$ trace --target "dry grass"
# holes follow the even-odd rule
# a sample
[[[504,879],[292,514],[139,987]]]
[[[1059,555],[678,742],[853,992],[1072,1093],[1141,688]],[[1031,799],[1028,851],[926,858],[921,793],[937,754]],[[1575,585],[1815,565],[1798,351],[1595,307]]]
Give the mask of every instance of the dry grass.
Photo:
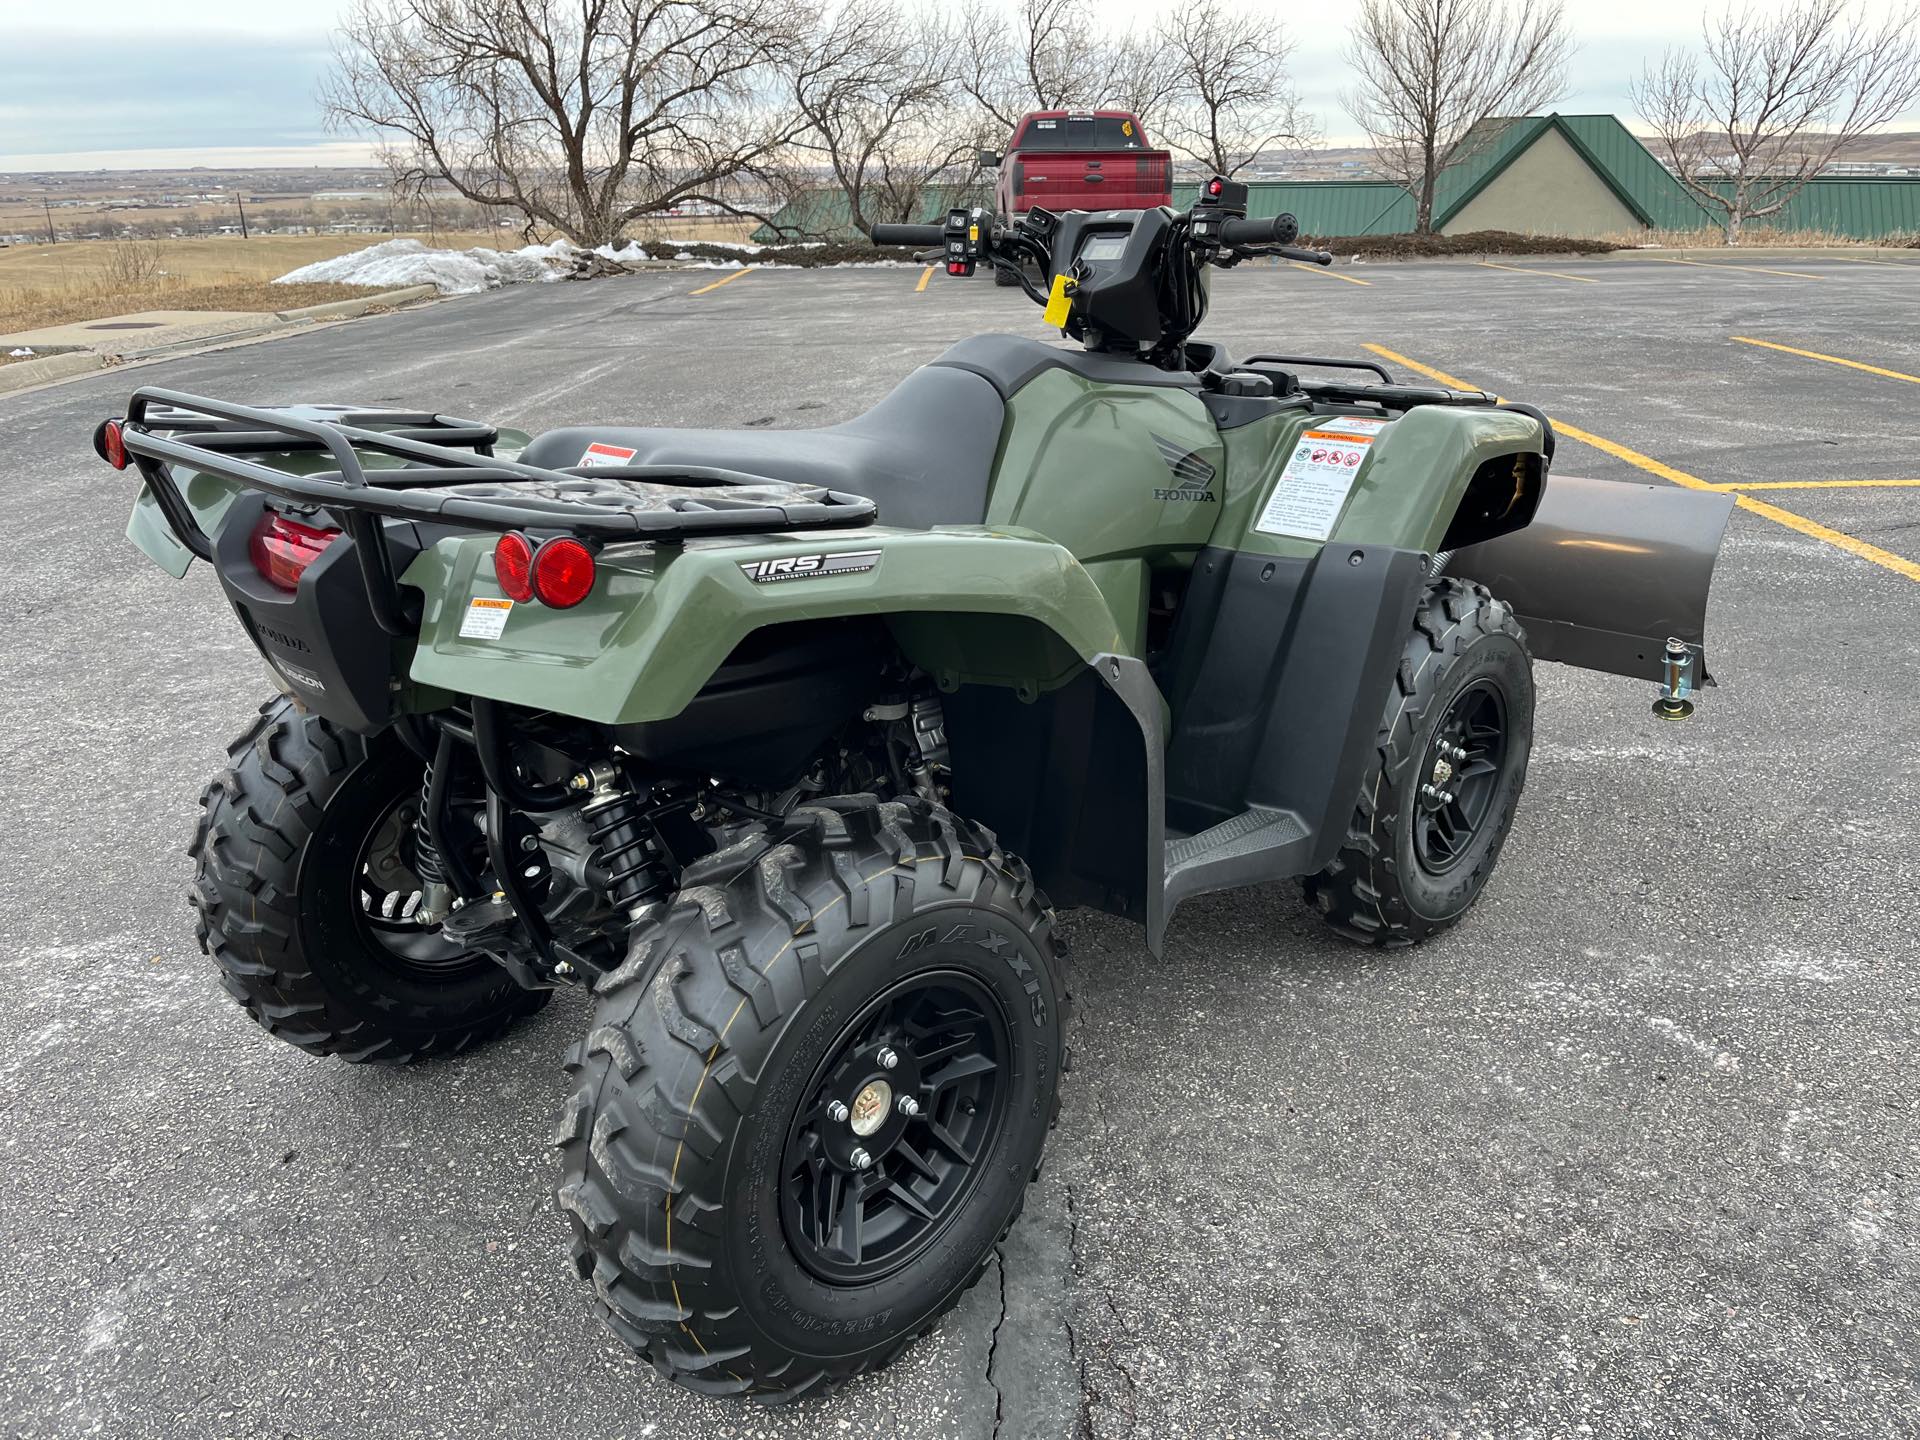
[[[372,293],[363,287],[330,285],[270,286],[265,282],[301,266],[355,252],[392,237],[363,235],[225,237],[159,240],[100,240],[0,249],[0,334],[136,311],[160,309],[273,311]],[[755,222],[730,219],[672,219],[633,227],[633,236],[643,244],[658,244],[662,238],[743,241]],[[440,248],[515,248],[522,242],[517,232],[418,234],[409,236]]]
[[[1914,236],[1898,235],[1875,239],[1861,239],[1813,229],[1775,229],[1749,223],[1744,229],[1741,247],[1844,248],[1899,247],[1916,243]],[[1655,230],[1612,233],[1604,237],[1620,248],[1639,248],[1649,246],[1672,248],[1724,248],[1727,242],[1724,231],[1716,225],[1688,230]]]
[[[384,235],[274,236],[242,240],[237,235],[130,243],[151,255],[157,277],[197,285],[271,279],[306,264],[355,252],[390,238]],[[89,288],[110,278],[129,241],[103,240],[14,247],[0,252],[0,304],[9,291],[25,289],[52,291]],[[465,248],[485,244],[508,249],[518,244],[518,237],[501,234],[438,235],[433,243],[449,248]]]
[[[164,279],[125,289],[106,282],[51,291],[17,290],[0,291],[0,335],[150,310],[225,311],[271,312],[378,293],[379,288],[329,284],[273,285],[258,279],[198,285]]]
[[[380,242],[386,236],[262,236],[247,240],[231,237],[172,240],[103,240],[0,250],[0,334],[147,310],[274,311],[375,293],[365,287],[338,285],[274,286],[266,282],[302,265],[347,254]],[[501,246],[516,243],[495,235],[442,235],[435,242],[463,248],[486,243]]]

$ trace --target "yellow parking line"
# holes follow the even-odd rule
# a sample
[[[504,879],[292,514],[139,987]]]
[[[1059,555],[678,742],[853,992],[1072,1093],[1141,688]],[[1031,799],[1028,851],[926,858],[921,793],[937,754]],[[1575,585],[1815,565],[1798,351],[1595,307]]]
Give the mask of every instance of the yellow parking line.
[[[1849,488],[1897,488],[1920,487],[1920,479],[1865,479],[1859,480],[1792,481],[1768,482],[1731,482],[1713,486],[1714,489],[1730,492],[1759,489],[1826,489]]]
[[[1648,257],[1660,262],[1694,266],[1705,268],[1720,268],[1750,273],[1757,273],[1795,278],[1822,280],[1828,277],[1802,272],[1791,272],[1755,266],[1732,264],[1721,262],[1702,262],[1671,257]]]
[[[723,278],[689,293],[694,296],[703,295],[733,282],[753,272],[756,267],[749,266],[731,273]]]
[[[1522,274],[1546,276],[1583,283],[1601,283],[1597,278],[1580,276],[1530,267],[1521,267],[1484,261],[1476,263],[1482,267]]]
[[[1920,564],[1814,521],[1743,494],[1735,495],[1736,506],[1920,583]],[[1639,469],[1689,489],[1725,493],[1723,488],[1614,442],[1555,418],[1552,422],[1557,433],[1597,449]],[[1473,390],[1479,387],[1378,345],[1364,344],[1367,350],[1454,389]]]
[[[1304,262],[1293,261],[1288,263],[1295,268],[1356,285],[1369,286],[1372,282],[1338,273],[1325,267]]]
[[[1920,376],[1876,366],[1831,355],[1797,348],[1750,337],[1736,335],[1729,338],[1741,343],[1766,348],[1802,357],[1834,364],[1889,378],[1920,384]]]
[[[935,266],[927,266],[923,271],[915,288],[917,294],[925,291],[931,278],[935,272]]]

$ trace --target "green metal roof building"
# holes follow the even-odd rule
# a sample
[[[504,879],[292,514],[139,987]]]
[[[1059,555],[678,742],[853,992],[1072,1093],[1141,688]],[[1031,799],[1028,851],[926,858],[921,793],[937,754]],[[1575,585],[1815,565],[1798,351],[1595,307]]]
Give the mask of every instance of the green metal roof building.
[[[1658,162],[1644,144],[1613,115],[1555,115],[1490,120],[1462,159],[1442,172],[1437,187],[1433,228],[1444,234],[1498,231],[1591,238],[1718,227],[1720,220]],[[1879,179],[1816,178],[1778,215],[1748,223],[1749,242],[1763,243],[1766,229],[1808,231],[1861,240],[1920,234],[1920,177]],[[1252,182],[1248,213],[1255,218],[1293,212],[1307,236],[1328,238],[1405,234],[1414,229],[1415,203],[1407,192],[1387,180]],[[783,224],[821,225],[816,233],[850,235],[844,195],[822,190],[776,216]],[[1174,188],[1175,207],[1190,206],[1198,187],[1189,183]],[[930,192],[924,218],[935,221],[948,202]],[[753,238],[762,242],[777,238],[764,226]]]

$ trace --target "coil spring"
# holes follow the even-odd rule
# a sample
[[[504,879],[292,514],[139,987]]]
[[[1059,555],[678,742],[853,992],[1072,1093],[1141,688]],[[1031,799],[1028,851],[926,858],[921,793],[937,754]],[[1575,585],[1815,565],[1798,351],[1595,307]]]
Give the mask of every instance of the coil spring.
[[[639,802],[630,791],[623,790],[588,807],[582,814],[588,824],[590,837],[609,876],[607,889],[611,899],[621,910],[630,911],[643,903],[654,888],[648,842],[651,831]]]
[[[447,876],[444,864],[433,838],[429,817],[433,800],[433,767],[429,765],[423,782],[419,805],[414,824],[414,867],[417,875],[424,884],[446,884]]]

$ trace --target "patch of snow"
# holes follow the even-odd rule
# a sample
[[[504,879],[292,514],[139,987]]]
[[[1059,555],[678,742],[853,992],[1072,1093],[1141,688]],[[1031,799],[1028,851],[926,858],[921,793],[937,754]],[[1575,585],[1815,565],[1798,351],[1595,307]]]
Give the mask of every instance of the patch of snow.
[[[396,238],[349,254],[303,266],[273,281],[277,284],[334,283],[391,288],[431,284],[443,295],[472,294],[513,284],[540,283],[566,278],[583,252],[564,239],[504,252],[481,246],[466,250],[434,249],[414,238]],[[636,263],[650,258],[645,249],[631,241],[619,247],[604,244],[590,253],[618,263]]]
[[[30,347],[23,346],[10,350],[9,353],[10,358],[29,357],[33,356],[36,352]]]

